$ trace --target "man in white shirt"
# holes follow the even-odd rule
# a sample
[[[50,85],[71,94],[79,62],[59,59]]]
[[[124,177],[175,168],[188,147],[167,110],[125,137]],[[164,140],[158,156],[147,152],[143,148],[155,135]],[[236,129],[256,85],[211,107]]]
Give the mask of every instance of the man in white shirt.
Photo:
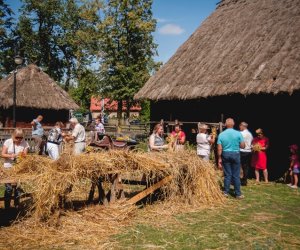
[[[101,117],[100,119],[99,117],[95,119],[95,131],[100,134],[105,134],[105,129],[103,123],[101,121]]]
[[[74,154],[80,154],[84,152],[85,150],[86,143],[85,142],[86,138],[85,129],[78,121],[77,118],[71,118],[70,121],[72,129],[73,127],[72,133],[70,136],[66,136],[65,138],[67,141],[72,140],[74,140]]]
[[[251,146],[253,138],[253,137],[251,133],[248,129],[248,124],[245,122],[241,122],[239,126],[240,130],[245,142],[245,148],[241,149],[240,148],[241,165],[243,172],[243,176],[241,179],[241,185],[245,186],[247,185],[247,181],[249,169],[251,164],[251,160],[252,154]]]

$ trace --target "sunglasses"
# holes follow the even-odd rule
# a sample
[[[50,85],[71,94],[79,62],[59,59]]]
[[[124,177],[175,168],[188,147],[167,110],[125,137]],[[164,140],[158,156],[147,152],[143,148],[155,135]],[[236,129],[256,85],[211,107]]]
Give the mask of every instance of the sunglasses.
[[[15,137],[15,139],[22,140],[24,138],[22,137]]]

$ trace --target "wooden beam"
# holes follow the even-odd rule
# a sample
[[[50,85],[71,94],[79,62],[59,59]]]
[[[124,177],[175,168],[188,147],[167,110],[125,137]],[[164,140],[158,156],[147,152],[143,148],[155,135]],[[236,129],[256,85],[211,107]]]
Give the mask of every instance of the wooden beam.
[[[156,190],[172,180],[173,177],[170,175],[161,180],[148,188],[134,196],[126,202],[129,204],[134,204],[144,198],[148,195],[152,193]]]
[[[110,191],[110,203],[111,203],[115,202],[117,197],[116,196],[117,189],[118,187],[119,176],[120,175],[116,174],[113,176],[112,183]]]
[[[6,183],[11,184],[15,184],[18,182],[14,179],[12,179],[6,178],[8,179],[2,178],[4,179],[0,179],[0,184],[8,184]]]
[[[129,180],[127,179],[122,179],[122,183],[124,184],[135,185],[141,185],[146,186],[147,184],[147,182],[145,181]]]
[[[23,198],[32,197],[32,194],[30,193],[25,193],[21,195],[20,198]],[[4,201],[5,199],[5,197],[0,197],[0,201]],[[13,196],[11,196],[11,200],[12,200],[16,197]]]

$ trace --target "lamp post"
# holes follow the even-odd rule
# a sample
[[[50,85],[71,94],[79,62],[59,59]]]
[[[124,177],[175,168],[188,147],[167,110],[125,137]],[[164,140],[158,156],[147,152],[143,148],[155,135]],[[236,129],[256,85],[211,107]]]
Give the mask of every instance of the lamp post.
[[[13,89],[13,127],[16,128],[16,77],[18,68],[23,62],[23,58],[21,56],[17,55],[16,57],[15,55],[14,61],[17,66],[14,72],[14,76]]]

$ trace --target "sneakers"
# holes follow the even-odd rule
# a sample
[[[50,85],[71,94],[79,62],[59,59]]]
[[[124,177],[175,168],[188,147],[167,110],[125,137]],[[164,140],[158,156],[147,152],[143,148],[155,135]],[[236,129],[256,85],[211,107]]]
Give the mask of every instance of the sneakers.
[[[292,187],[290,188],[297,189],[298,187],[299,186],[293,185],[289,187]]]
[[[228,194],[224,192],[223,194],[225,198],[228,198],[230,196]]]
[[[246,197],[243,195],[238,195],[240,196],[236,196],[236,199],[244,199]]]
[[[292,183],[288,183],[290,184],[288,184],[286,185],[290,187],[293,186]]]

